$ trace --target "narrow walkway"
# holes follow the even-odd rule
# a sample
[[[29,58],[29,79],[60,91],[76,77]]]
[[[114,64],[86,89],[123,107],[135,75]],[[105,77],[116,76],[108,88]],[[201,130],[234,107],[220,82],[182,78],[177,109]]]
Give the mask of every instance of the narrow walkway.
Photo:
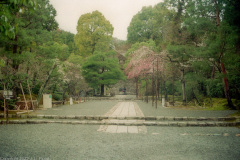
[[[112,117],[118,117],[118,119],[104,120],[102,121],[107,122],[112,122],[121,124],[122,123],[142,122],[145,120],[125,120],[127,119],[121,120],[122,117],[122,119],[126,117],[145,117],[137,104],[138,103],[132,102],[120,102],[114,106],[110,111],[105,114],[105,116]],[[147,128],[144,126],[134,126],[116,125],[101,125],[98,130],[98,131],[102,132],[113,133],[147,133]]]

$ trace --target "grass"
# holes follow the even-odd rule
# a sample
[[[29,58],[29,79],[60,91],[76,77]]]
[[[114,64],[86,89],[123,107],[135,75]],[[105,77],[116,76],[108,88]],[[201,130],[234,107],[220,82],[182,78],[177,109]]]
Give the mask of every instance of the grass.
[[[213,104],[211,108],[210,103],[208,98],[208,101],[206,103],[206,108],[204,109],[209,110],[228,110],[231,108],[227,107],[227,100],[224,98],[212,98],[212,102]]]
[[[240,117],[240,111],[237,112],[229,116],[237,117]]]

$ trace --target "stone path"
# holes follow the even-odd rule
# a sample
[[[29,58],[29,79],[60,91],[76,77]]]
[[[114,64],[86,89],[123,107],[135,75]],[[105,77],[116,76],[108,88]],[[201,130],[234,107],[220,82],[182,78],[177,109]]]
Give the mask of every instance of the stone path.
[[[137,104],[138,103],[132,102],[119,102],[119,103],[115,105],[112,109],[107,112],[104,116],[107,116],[111,118],[118,118],[116,119],[110,119],[102,120],[103,122],[110,123],[117,123],[115,124],[122,123],[128,123],[130,124],[138,122],[143,122],[146,120],[127,120],[125,119],[136,117],[144,117],[144,115]],[[109,125],[101,125],[98,130],[98,131],[102,132],[113,133],[147,133],[147,128],[144,126],[135,126]]]

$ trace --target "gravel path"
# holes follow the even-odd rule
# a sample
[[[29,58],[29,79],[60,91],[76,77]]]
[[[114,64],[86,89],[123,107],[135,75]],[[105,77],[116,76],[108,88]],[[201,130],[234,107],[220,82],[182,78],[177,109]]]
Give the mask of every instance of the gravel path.
[[[62,160],[76,160],[83,159],[94,160],[123,160],[121,159],[130,160],[150,160],[161,159],[176,160],[174,159],[183,160],[189,159],[194,160],[200,160],[204,159],[209,160],[215,159],[222,160],[230,159],[235,160],[239,159],[240,154],[239,150],[240,144],[240,139],[236,135],[240,133],[240,130],[236,128],[220,128],[216,127],[208,128],[200,128],[202,127],[193,128],[183,127],[185,128],[173,127],[148,127],[148,132],[145,134],[116,134],[100,132],[96,132],[99,126],[77,125],[53,124],[43,124],[39,125],[0,125],[0,147],[0,159],[5,157],[12,158],[39,159],[39,158],[47,160],[51,159]]]
[[[236,112],[237,111],[232,110],[216,111],[198,110],[190,110],[182,109],[166,108],[162,107],[159,105],[157,109],[154,107],[152,107],[152,103],[151,102],[147,103],[140,101],[136,101],[145,116],[165,116],[182,117],[225,117]]]
[[[88,101],[83,103],[71,105],[66,105],[62,106],[54,107],[50,109],[44,110],[39,110],[31,114],[35,114],[52,115],[103,115],[107,112],[114,106],[119,102],[116,100],[106,100],[102,101],[100,100],[98,101]]]

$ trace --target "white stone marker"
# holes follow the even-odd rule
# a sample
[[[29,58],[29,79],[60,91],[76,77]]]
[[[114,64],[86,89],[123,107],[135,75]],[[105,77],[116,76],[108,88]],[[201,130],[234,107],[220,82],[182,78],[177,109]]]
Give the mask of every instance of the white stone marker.
[[[162,107],[166,107],[165,102],[165,98],[162,98]]]
[[[50,94],[43,94],[43,108],[52,108],[52,95]]]
[[[71,96],[70,99],[70,105],[73,105],[73,100]]]

